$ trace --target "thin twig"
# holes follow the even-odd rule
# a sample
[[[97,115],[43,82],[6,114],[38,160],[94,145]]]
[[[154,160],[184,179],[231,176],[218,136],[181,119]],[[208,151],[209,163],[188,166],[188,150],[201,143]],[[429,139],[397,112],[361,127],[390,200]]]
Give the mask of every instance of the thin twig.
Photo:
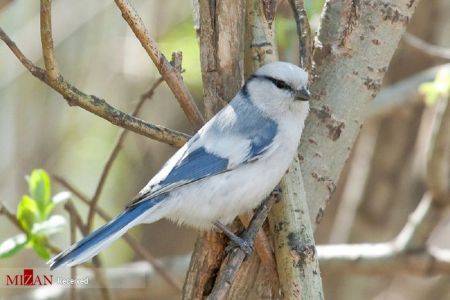
[[[427,165],[427,187],[435,200],[444,205],[449,205],[450,199],[450,155],[450,136],[449,132],[450,124],[450,94],[446,98],[442,99],[436,103],[436,112],[432,135],[429,159]]]
[[[127,130],[122,129],[117,139],[109,157],[104,167],[98,184],[93,197],[92,198],[87,219],[87,227],[88,231],[91,231],[94,219],[95,213],[95,209],[107,178],[112,166],[120,151],[127,134]],[[141,96],[140,100],[132,114],[133,117],[137,116],[144,102],[152,97],[156,89],[161,83],[163,79],[158,79],[153,85],[148,92]]]
[[[178,291],[180,291],[180,284],[173,276],[166,272],[166,271],[159,261],[132,236],[128,233],[125,233],[122,237],[127,243],[133,251],[143,258],[147,260],[149,264],[153,266],[156,272],[162,277],[174,288]],[[52,175],[53,179],[71,192],[84,203],[90,207],[90,201],[87,196],[82,193],[74,187],[63,178],[56,175]],[[97,206],[95,210],[98,215],[106,222],[112,221],[112,217],[102,209]]]
[[[107,280],[105,275],[101,267],[101,262],[98,256],[94,256],[92,260],[94,266],[93,270],[95,274],[97,281],[101,287],[101,291],[103,299],[107,300],[112,298],[111,292],[108,286]],[[71,220],[81,232],[85,236],[89,234],[87,227],[83,222],[78,212],[70,200],[64,206],[67,211],[71,217]]]
[[[44,238],[42,241],[44,246],[49,249],[52,253],[57,254],[63,251],[62,250],[62,249],[56,246],[55,246],[49,242],[47,238]]]
[[[70,243],[73,244],[76,242],[76,225],[75,221],[74,216],[70,215]],[[70,300],[76,300],[76,288],[74,284],[70,286]],[[77,275],[77,268],[76,266],[72,266],[70,269],[70,275],[72,280],[75,280]]]
[[[151,37],[142,20],[136,11],[127,0],[115,0],[116,4],[122,13],[123,17],[130,27],[150,57],[160,73],[175,96],[188,119],[195,128],[198,129],[204,124],[204,119],[193,98],[185,84],[179,72],[168,61],[159,48],[155,40]]]
[[[21,231],[23,232],[23,230],[18,220],[17,219],[15,214],[8,210],[6,206],[2,203],[0,203],[0,215],[4,215],[7,219]],[[49,243],[48,239],[43,239],[42,241],[45,247],[47,247],[50,251],[54,253],[58,253],[62,251],[61,249]]]
[[[264,231],[265,230],[259,230],[255,238],[255,248],[256,252],[261,259],[261,263],[271,270],[275,273],[277,272],[276,266],[276,262],[275,260],[273,251],[270,245],[271,244],[268,237]],[[252,218],[252,213],[245,213],[241,215],[240,214],[239,218],[242,223],[245,227],[248,227]]]
[[[209,300],[225,299],[229,289],[246,255],[244,251],[237,247],[231,252],[219,274],[214,287],[211,293],[207,298]],[[273,194],[264,200],[255,212],[249,226],[244,232],[242,236],[243,239],[254,241],[257,233],[261,228],[267,217],[269,211],[278,197],[274,194]]]
[[[79,229],[83,236],[87,236],[89,233],[86,226],[83,222],[81,217],[78,212],[70,200],[64,205],[64,207],[67,211],[72,219],[73,219],[74,223],[78,229]]]
[[[20,230],[23,231],[23,230],[16,217],[13,213],[9,211],[3,203],[0,203],[0,215],[3,215],[13,224]]]
[[[178,281],[171,275],[167,272],[161,262],[157,259],[148,251],[144,248],[142,244],[138,242],[135,238],[128,234],[124,234],[123,238],[129,245],[133,250],[152,265],[156,272],[160,274],[167,282],[179,292],[181,292],[182,288],[182,284]]]
[[[448,48],[433,45],[427,42],[422,39],[415,36],[409,33],[405,33],[403,37],[403,40],[409,45],[413,47],[430,56],[446,60],[450,60],[450,49]]]
[[[97,210],[97,204],[105,182],[114,161],[115,161],[127,134],[127,130],[122,130],[105,165],[95,193],[92,199],[89,203],[89,211],[87,225],[88,232],[92,227],[95,214]],[[145,250],[140,243],[129,235],[125,235],[124,238],[131,247],[136,252],[142,255],[146,260],[150,262],[153,266],[161,275],[164,278],[178,291],[181,291],[181,287],[179,283],[167,273],[161,265],[151,253]],[[143,94],[139,102],[131,115],[135,116],[138,114],[144,103],[147,99],[151,99],[157,87],[163,82],[163,78],[159,78],[148,91]],[[177,65],[181,70],[181,57],[179,54],[173,56],[173,63]]]
[[[89,205],[90,200],[89,200],[87,196],[85,195],[71,184],[64,178],[60,176],[53,174],[51,176],[54,181],[55,181],[68,190],[74,195],[85,203]]]
[[[4,31],[0,27],[0,37],[24,66],[28,69],[31,74],[45,83],[63,96],[70,106],[78,106],[108,121],[113,124],[150,138],[176,147],[180,147],[188,140],[189,136],[187,135],[161,126],[148,123],[142,120],[131,116],[115,108],[103,99],[97,97],[93,95],[87,95],[66,81],[61,75],[58,80],[54,81],[49,80],[45,70],[34,65],[20,50]]]
[[[297,33],[299,41],[299,61],[301,67],[309,72],[312,68],[313,41],[312,38],[311,31],[303,0],[288,0],[292,8],[297,27]]]
[[[45,67],[49,80],[54,81],[58,79],[60,75],[55,57],[54,50],[52,34],[51,11],[51,0],[40,0],[40,23],[41,39],[42,49]]]
[[[418,94],[418,87],[425,82],[433,81],[438,73],[443,72],[450,72],[450,63],[439,65],[420,72],[381,90],[372,102],[370,102],[366,110],[366,118],[371,118],[383,116],[393,112],[394,111],[399,108],[410,103],[415,103],[423,98],[414,96]]]
[[[325,245],[317,246],[318,255],[320,260],[320,265],[323,270],[331,271],[335,271],[341,276],[346,273],[355,274],[360,273],[372,275],[378,274],[381,275],[407,274],[409,275],[414,274],[427,276],[450,272],[450,251],[446,249],[429,248],[420,249],[416,251],[400,251],[391,243],[375,243],[373,244],[357,244]]]
[[[415,211],[410,215],[406,224],[396,239],[395,242],[398,247],[408,250],[414,250],[424,248],[432,232],[436,227],[442,218],[446,207],[450,206],[450,190],[449,186],[450,178],[449,168],[450,162],[450,158],[448,154],[450,153],[450,137],[448,134],[448,128],[450,128],[450,96],[445,99],[442,99],[438,102],[436,111],[429,151],[429,159],[427,165],[427,175],[426,179],[428,191],[425,193]]]

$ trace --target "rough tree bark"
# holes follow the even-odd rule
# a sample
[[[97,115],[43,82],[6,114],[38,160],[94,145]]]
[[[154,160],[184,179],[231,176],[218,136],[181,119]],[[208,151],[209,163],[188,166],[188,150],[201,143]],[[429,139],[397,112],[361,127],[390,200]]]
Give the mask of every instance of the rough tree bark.
[[[320,222],[328,199],[335,188],[337,180],[354,141],[362,125],[363,113],[367,103],[377,94],[388,65],[416,5],[415,1],[399,1],[395,4],[382,1],[358,1],[327,1],[323,15],[319,38],[320,42],[314,56],[316,64],[312,88],[313,96],[311,113],[308,119],[302,140],[299,157],[308,202],[310,219],[314,220],[313,226]],[[209,269],[209,274],[193,274],[193,271],[202,272],[201,263],[196,261],[196,257],[210,256],[210,251],[199,253],[205,247],[196,247],[185,287],[185,299],[200,298],[207,294],[207,284],[214,280],[214,270]],[[252,293],[262,287],[258,263],[256,266],[245,270],[246,277],[238,277],[236,286],[241,288],[233,291],[233,286],[229,295],[230,299],[239,297],[239,299],[265,296],[271,298],[279,296],[278,292],[268,294]],[[200,2],[200,21],[202,17],[202,3],[212,16],[220,5],[209,7],[207,3]],[[192,293],[193,277],[204,279],[203,286],[196,286],[196,293]],[[272,54],[264,49],[257,49],[256,55]],[[247,260],[248,265],[258,258],[253,255],[251,259]],[[217,27],[217,23],[209,22],[209,26],[213,25]],[[243,285],[242,281],[250,281],[248,285]],[[233,22],[227,21],[233,27]],[[266,19],[271,15],[265,14]],[[200,24],[200,37],[202,30]],[[268,45],[261,44],[264,48]],[[220,20],[217,16],[214,20]]]
[[[381,82],[400,39],[417,4],[417,1],[403,0],[394,2],[376,1],[348,1],[327,1],[322,16],[318,38],[320,42],[316,47],[314,58],[316,65],[312,87],[313,98],[311,112],[307,121],[299,151],[300,161],[311,216],[316,225],[320,223],[328,200],[335,189],[337,180],[363,122],[364,112],[368,102],[373,99],[381,86]]]
[[[414,209],[420,199],[424,189],[419,180],[417,170],[416,151],[412,151],[417,143],[416,139],[423,107],[418,100],[415,104],[402,106],[374,117],[369,117],[361,135],[362,140],[357,144],[364,148],[363,142],[373,140],[373,156],[364,158],[368,173],[362,178],[358,178],[345,184],[351,189],[358,185],[358,180],[365,182],[360,194],[355,201],[356,211],[355,223],[347,219],[352,229],[333,241],[343,243],[350,242],[354,243],[363,242],[385,241],[394,237],[404,225],[409,213]],[[431,65],[430,59],[418,51],[411,51],[410,47],[401,43],[390,64],[389,71],[384,79],[384,84],[390,84]],[[383,286],[388,287],[392,282],[392,276],[384,276],[376,280],[368,280],[359,276],[344,277],[345,283],[336,282],[327,287],[334,292],[336,299],[347,299],[350,295],[355,298],[375,296]],[[412,21],[408,27],[408,31],[432,41],[438,18],[435,17],[437,1],[425,1],[420,3]],[[326,278],[335,278],[336,274],[331,271]],[[355,164],[354,169],[361,169],[361,164]],[[417,99],[418,95],[410,95],[410,99]],[[342,196],[341,201],[349,200]]]

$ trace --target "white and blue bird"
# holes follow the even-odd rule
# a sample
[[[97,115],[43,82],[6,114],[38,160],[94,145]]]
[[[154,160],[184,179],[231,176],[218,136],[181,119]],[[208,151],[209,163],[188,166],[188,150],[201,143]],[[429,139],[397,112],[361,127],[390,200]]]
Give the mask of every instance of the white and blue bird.
[[[141,223],[151,223],[165,218],[203,230],[208,230],[218,224],[229,224],[237,216],[258,206],[270,193],[279,182],[291,163],[296,154],[301,135],[309,109],[308,75],[304,70],[292,64],[284,62],[273,62],[260,67],[246,82],[239,92],[230,103],[200,129],[187,143],[174,154],[125,209],[120,215],[53,258],[49,262],[51,269],[80,264],[93,257],[131,228]]]

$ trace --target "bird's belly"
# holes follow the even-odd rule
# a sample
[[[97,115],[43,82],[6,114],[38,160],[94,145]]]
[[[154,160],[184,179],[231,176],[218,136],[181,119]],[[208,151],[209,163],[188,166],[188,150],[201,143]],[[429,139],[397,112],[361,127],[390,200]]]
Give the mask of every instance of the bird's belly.
[[[207,229],[211,228],[214,221],[219,221],[225,224],[230,223],[238,215],[257,207],[261,202],[272,190],[280,180],[289,165],[290,160],[287,156],[280,160],[272,159],[268,161],[258,161],[228,172],[207,178],[200,181],[195,184],[189,184],[172,192],[170,196],[171,207],[170,212],[166,217],[181,224],[186,224],[201,229]]]

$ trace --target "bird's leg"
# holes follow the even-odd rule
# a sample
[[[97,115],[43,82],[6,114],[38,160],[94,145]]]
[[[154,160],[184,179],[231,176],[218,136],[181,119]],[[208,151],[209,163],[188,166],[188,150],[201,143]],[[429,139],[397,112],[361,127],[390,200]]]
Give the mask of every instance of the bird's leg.
[[[254,242],[250,239],[242,238],[233,233],[229,228],[220,222],[216,220],[213,224],[223,232],[229,239],[231,243],[226,247],[225,251],[228,252],[237,246],[248,256],[250,256],[253,251],[254,246]]]

